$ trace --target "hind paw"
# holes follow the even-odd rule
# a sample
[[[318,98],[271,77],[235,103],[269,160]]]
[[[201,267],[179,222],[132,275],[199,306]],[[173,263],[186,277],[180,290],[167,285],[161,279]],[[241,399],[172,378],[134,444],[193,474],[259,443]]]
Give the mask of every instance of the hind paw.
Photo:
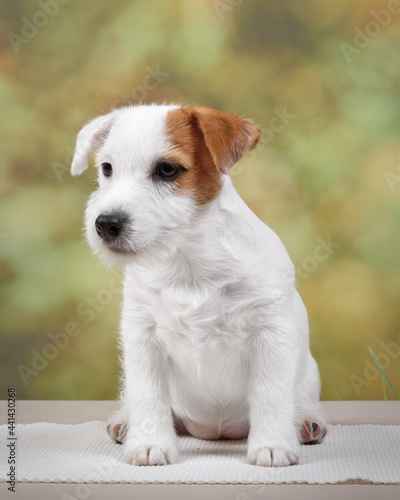
[[[127,431],[127,424],[124,422],[120,423],[111,423],[107,425],[107,429],[108,433],[112,439],[116,442],[120,444],[124,443]]]
[[[300,440],[302,444],[321,444],[327,432],[327,428],[325,424],[316,422],[311,420],[305,421],[300,430]]]

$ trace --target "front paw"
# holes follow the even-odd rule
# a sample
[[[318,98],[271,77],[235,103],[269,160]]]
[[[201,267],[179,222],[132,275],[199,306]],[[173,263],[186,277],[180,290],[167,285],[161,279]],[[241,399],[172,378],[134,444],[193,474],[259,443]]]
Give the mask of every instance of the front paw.
[[[165,465],[174,463],[178,458],[179,453],[175,443],[165,443],[161,444],[149,443],[138,443],[135,439],[132,443],[129,439],[125,441],[123,455],[126,462],[133,465],[143,466],[150,465]]]
[[[268,467],[282,467],[291,465],[295,465],[299,463],[299,458],[298,449],[288,444],[267,444],[260,447],[248,449],[247,457],[249,462],[253,465]]]

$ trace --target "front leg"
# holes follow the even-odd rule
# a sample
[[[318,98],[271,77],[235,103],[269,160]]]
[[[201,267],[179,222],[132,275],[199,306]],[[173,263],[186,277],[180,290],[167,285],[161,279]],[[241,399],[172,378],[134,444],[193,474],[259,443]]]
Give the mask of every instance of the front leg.
[[[154,328],[127,322],[123,320],[122,338],[123,348],[123,361],[125,381],[124,390],[124,398],[127,415],[127,430],[124,442],[124,460],[134,465],[163,465],[175,462],[178,456],[177,440],[174,428],[168,394],[164,360],[154,336],[155,332]]]
[[[295,330],[288,324],[285,329],[281,323],[279,329],[275,328],[259,333],[255,339],[252,355],[251,371],[251,379],[249,395],[249,408],[250,428],[248,440],[248,451],[247,455],[249,462],[255,465],[271,467],[279,467],[297,464],[299,460],[299,443],[295,424],[294,403],[294,381],[297,357],[294,340]]]

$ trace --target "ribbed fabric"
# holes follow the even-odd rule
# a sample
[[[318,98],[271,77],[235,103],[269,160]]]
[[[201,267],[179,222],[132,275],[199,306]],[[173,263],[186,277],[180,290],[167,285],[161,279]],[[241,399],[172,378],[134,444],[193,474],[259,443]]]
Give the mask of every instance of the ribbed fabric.
[[[201,484],[276,484],[284,483],[325,484],[400,484],[400,426],[354,425],[343,425],[329,426],[329,432],[322,445],[301,446],[300,465],[281,468],[264,468],[246,463],[246,440],[236,441],[204,441],[189,437],[178,437],[180,455],[177,463],[171,465],[142,467],[129,465],[122,461],[122,446],[113,443],[107,434],[105,422],[94,421],[76,425],[64,425],[48,423],[17,425],[17,480],[23,482],[111,483],[148,483]],[[6,442],[7,430],[3,424],[0,428],[1,443],[0,452],[1,473],[0,481],[4,483],[8,471]]]

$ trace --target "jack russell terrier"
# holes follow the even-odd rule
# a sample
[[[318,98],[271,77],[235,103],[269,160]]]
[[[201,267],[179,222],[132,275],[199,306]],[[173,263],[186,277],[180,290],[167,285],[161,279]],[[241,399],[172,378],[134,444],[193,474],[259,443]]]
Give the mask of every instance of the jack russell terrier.
[[[122,315],[120,327],[123,373],[121,408],[110,420],[107,431],[116,442],[123,443],[125,461],[135,465],[164,465],[178,461],[177,432],[208,440],[248,438],[247,459],[253,465],[279,467],[298,463],[300,443],[321,443],[326,433],[326,425],[319,407],[320,380],[317,365],[310,352],[307,312],[295,287],[294,267],[280,238],[251,211],[237,193],[229,176],[230,169],[247,152],[256,147],[261,130],[249,120],[209,108],[159,105],[139,105],[124,107],[90,121],[79,133],[71,173],[78,176],[87,168],[89,151],[95,148],[99,187],[89,198],[85,215],[86,236],[91,247],[108,264],[123,265],[125,272]]]

